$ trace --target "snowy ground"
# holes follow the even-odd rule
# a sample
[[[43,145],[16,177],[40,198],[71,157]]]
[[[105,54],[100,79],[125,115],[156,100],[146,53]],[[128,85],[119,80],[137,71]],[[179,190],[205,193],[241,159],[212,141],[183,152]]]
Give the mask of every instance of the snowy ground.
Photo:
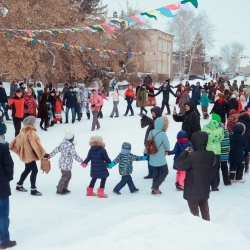
[[[72,193],[66,196],[56,196],[56,186],[60,178],[60,171],[57,166],[59,154],[51,159],[52,169],[48,175],[39,171],[37,179],[37,189],[43,193],[43,197],[33,197],[28,193],[22,193],[15,191],[15,186],[25,166],[13,152],[12,154],[15,164],[14,180],[11,182],[12,194],[10,201],[11,210],[10,215],[11,222],[10,227],[11,239],[17,241],[17,249],[31,250],[40,249],[90,249],[94,250],[105,249],[118,250],[129,249],[133,250],[164,249],[178,250],[183,248],[192,250],[201,249],[205,250],[216,249],[222,250],[249,249],[250,244],[249,233],[250,224],[249,215],[250,180],[249,175],[244,176],[246,183],[229,186],[220,185],[220,191],[212,193],[209,201],[211,222],[207,222],[190,214],[186,201],[182,197],[183,193],[175,190],[175,172],[172,167],[173,157],[167,157],[170,172],[161,188],[163,194],[159,196],[150,195],[151,180],[144,180],[143,176],[147,175],[147,162],[135,162],[132,176],[139,193],[131,194],[126,186],[121,192],[121,196],[115,195],[111,192],[120,179],[117,166],[110,170],[110,176],[107,180],[106,187],[107,199],[102,199],[95,197],[86,197],[85,192],[90,180],[90,168],[83,169],[78,162],[74,162],[71,181],[69,187]],[[142,156],[143,148],[143,141],[146,129],[140,129],[139,109],[134,107],[135,117],[123,117],[126,107],[126,103],[121,97],[119,107],[120,117],[111,119],[109,116],[112,108],[112,101],[105,101],[103,110],[104,118],[100,120],[101,127],[99,131],[91,132],[91,122],[84,117],[82,121],[74,124],[59,124],[44,132],[37,126],[38,133],[44,147],[49,154],[64,138],[64,129],[68,127],[72,129],[78,143],[75,149],[84,160],[89,149],[88,141],[91,135],[99,135],[103,136],[107,151],[112,161],[120,151],[122,143],[126,141],[132,143],[132,153]],[[169,115],[169,128],[167,132],[172,149],[176,141],[176,135],[181,127],[181,123],[175,123]],[[7,140],[11,141],[14,137],[13,124],[8,124]],[[23,183],[26,188],[30,187],[29,178]],[[172,111],[174,104],[174,99],[171,95],[170,103]],[[156,98],[159,105],[161,100],[161,94]],[[208,121],[202,120],[200,124],[205,125]]]

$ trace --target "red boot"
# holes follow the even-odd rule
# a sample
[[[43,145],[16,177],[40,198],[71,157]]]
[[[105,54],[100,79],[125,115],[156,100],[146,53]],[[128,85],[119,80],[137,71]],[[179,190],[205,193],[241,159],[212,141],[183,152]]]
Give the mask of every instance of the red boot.
[[[87,192],[86,196],[97,196],[97,194],[93,192],[93,189],[95,188],[87,187]]]
[[[109,196],[104,193],[104,188],[98,188],[97,192],[98,190],[98,197],[101,198],[106,198]]]

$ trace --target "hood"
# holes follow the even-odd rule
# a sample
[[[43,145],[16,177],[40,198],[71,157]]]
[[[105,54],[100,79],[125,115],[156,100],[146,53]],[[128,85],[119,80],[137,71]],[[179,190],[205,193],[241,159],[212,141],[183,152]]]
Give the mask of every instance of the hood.
[[[189,87],[191,87],[193,91],[197,89],[197,87],[193,84]]]
[[[193,147],[194,151],[202,150],[206,150],[206,148],[208,141],[208,134],[205,132],[195,132],[194,134],[193,132],[191,139],[191,143]]]
[[[68,85],[70,84],[66,83],[65,82],[64,87],[68,88],[70,86]]]
[[[98,94],[98,89],[96,88],[94,88],[95,92],[93,95],[95,97],[96,97],[100,94]],[[92,91],[92,93],[93,93],[93,92]]]
[[[231,114],[229,115],[237,114],[237,111],[234,109],[232,109],[229,114]]]
[[[162,111],[160,107],[156,106],[151,109],[151,114],[153,111],[156,115],[156,119],[157,118],[162,116]]]
[[[182,131],[179,131],[177,135],[177,139],[187,138],[187,134],[184,130],[180,130]]]
[[[191,100],[187,102],[183,105],[188,105],[190,108],[190,112],[194,111],[195,109],[195,105],[194,101]]]
[[[132,84],[128,84],[128,90],[130,86],[131,86],[133,90],[133,85]]]
[[[238,123],[233,126],[233,130],[234,134],[238,134],[243,135],[245,132],[245,125],[241,123]]]
[[[155,129],[160,130],[162,130],[163,131],[165,123],[164,124],[164,119],[161,117],[160,117],[156,119],[154,123]]]
[[[242,113],[238,115],[238,119],[249,120],[250,120],[250,114],[247,112],[242,112]],[[230,113],[231,115],[231,112]]]
[[[215,130],[219,128],[220,128],[220,127],[219,123],[215,120],[211,120],[208,124],[207,127],[211,130]]]

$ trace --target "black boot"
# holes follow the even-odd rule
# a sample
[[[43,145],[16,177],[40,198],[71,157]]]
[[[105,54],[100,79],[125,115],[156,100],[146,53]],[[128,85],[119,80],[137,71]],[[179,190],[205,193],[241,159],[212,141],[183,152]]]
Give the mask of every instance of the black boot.
[[[40,127],[43,131],[44,130],[42,126],[43,122],[42,124],[42,121],[40,121]]]
[[[60,120],[60,124],[62,124],[62,120]]]
[[[50,127],[51,125],[51,127],[54,126],[54,121],[51,121]]]
[[[86,113],[88,118],[89,120],[90,118],[90,113]]]
[[[245,156],[245,173],[248,173],[249,171],[249,156]]]
[[[31,187],[31,195],[36,196],[42,196],[42,192],[41,194],[39,191],[38,192],[36,188],[34,188],[32,189]]]
[[[16,188],[16,190],[22,192],[26,192],[29,191],[22,186],[24,185],[18,185],[17,183]]]
[[[82,119],[82,115],[83,115],[81,112],[81,117]]]
[[[66,120],[65,122],[67,125],[68,121],[68,120]]]
[[[72,120],[72,125],[75,121],[76,120]]]

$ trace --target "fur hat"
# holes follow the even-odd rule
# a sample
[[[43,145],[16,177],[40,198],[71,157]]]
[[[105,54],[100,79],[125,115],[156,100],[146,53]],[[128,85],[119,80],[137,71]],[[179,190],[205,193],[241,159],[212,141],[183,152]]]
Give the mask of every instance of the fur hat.
[[[90,139],[89,144],[91,147],[94,146],[98,146],[105,147],[105,143],[103,142],[103,138],[100,136],[91,136]]]
[[[33,125],[35,123],[36,119],[34,116],[27,116],[23,121],[23,125]]]

